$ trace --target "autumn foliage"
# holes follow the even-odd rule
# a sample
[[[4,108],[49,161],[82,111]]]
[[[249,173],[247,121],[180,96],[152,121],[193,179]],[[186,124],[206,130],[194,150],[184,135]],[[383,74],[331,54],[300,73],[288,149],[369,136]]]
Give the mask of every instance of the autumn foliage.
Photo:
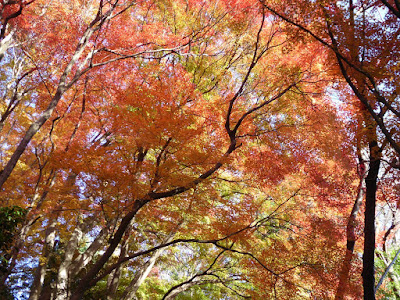
[[[319,1],[288,1],[284,7],[274,1],[95,0],[9,1],[0,1],[1,22],[0,69],[0,166],[0,204],[2,213],[14,209],[24,213],[7,215],[17,233],[0,251],[0,295],[6,299],[194,299],[355,299],[363,298],[362,272],[363,234],[364,189],[371,200],[372,169],[376,169],[374,202],[385,211],[391,208],[393,218],[380,219],[378,250],[393,252],[396,239],[396,215],[399,201],[398,116],[398,65],[389,51],[399,52],[398,44],[381,43],[373,26],[365,37],[356,40],[365,47],[366,65],[358,64],[354,48],[348,46],[351,35],[359,36],[347,27],[345,9]],[[398,31],[399,21],[388,10],[386,22]],[[353,246],[349,253],[349,235]],[[393,276],[386,280],[397,283]]]

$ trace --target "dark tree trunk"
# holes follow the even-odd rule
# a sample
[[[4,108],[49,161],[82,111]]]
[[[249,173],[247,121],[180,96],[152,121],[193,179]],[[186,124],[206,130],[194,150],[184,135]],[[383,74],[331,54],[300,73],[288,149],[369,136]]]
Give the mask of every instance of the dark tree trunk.
[[[368,174],[365,180],[366,184],[366,199],[365,216],[364,239],[363,269],[362,276],[363,280],[364,298],[366,300],[375,300],[375,288],[374,267],[375,245],[375,218],[376,196],[378,175],[380,166],[380,151],[375,139],[369,142],[370,154],[370,162]]]

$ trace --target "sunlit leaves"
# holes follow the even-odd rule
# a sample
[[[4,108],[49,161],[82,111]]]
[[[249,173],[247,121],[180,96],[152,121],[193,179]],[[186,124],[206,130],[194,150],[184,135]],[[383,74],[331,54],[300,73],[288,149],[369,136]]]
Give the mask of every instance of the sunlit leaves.
[[[338,110],[326,91],[335,78],[330,63],[326,63],[326,52],[316,43],[304,43],[285,30],[286,26],[266,11],[258,1],[82,1],[41,1],[37,0],[14,24],[17,44],[2,65],[1,81],[15,89],[21,75],[14,68],[18,59],[23,58],[21,87],[15,90],[25,92],[14,112],[3,122],[1,160],[3,167],[30,124],[40,117],[59,89],[64,91],[52,114],[29,143],[4,188],[5,202],[29,207],[25,246],[20,261],[33,261],[49,268],[43,289],[59,289],[58,277],[67,272],[69,293],[73,294],[77,286],[92,287],[84,297],[104,297],[114,275],[118,284],[114,297],[121,297],[135,276],[141,272],[159,247],[165,251],[137,294],[161,297],[176,285],[188,284],[179,297],[242,297],[303,297],[313,295],[328,297],[334,291],[326,283],[336,281],[338,254],[343,238],[343,218],[356,176],[351,155],[354,144],[349,140],[354,128],[346,129],[345,118],[338,117]],[[58,269],[66,263],[68,254],[83,266],[75,266],[63,273]],[[2,91],[6,100],[0,109],[4,115],[13,95],[11,88]],[[79,281],[104,259],[104,263],[86,283]],[[170,237],[187,241],[163,246]],[[82,36],[90,28],[96,28],[87,40]],[[102,24],[101,17],[112,7],[111,14]],[[199,281],[192,285],[186,282],[194,276]],[[72,61],[70,72],[65,73],[65,68]],[[75,51],[84,44],[80,55]]]

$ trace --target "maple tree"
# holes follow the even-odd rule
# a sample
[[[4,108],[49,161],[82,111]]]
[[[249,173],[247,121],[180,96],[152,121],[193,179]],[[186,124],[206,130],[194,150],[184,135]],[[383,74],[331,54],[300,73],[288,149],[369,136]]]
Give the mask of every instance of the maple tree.
[[[368,114],[355,112],[352,106],[338,108],[327,91],[337,85],[342,86],[328,51],[319,41],[303,41],[259,1],[153,1],[103,0],[47,1],[1,1],[1,94],[3,98],[0,123],[1,163],[1,207],[19,206],[27,211],[17,237],[7,252],[8,260],[1,274],[1,284],[30,299],[112,299],[209,297],[302,299],[306,297],[331,298],[337,290],[330,282],[339,282],[341,275],[337,266],[344,253],[346,215],[352,201],[362,190],[353,157],[360,153],[355,148],[366,143],[360,127],[394,131],[397,123],[367,123]],[[359,296],[361,292],[357,278],[353,282],[353,296]],[[391,133],[389,137],[396,142],[397,134]],[[387,138],[393,152],[397,147]],[[389,108],[395,109],[394,98]]]
[[[364,299],[375,299],[374,267],[375,237],[375,223],[379,170],[383,162],[393,168],[398,169],[399,144],[398,127],[399,122],[398,89],[398,66],[396,59],[399,49],[398,39],[399,21],[399,3],[395,1],[353,1],[333,2],[326,1],[286,3],[284,7],[264,2],[264,6],[284,20],[299,31],[318,41],[328,49],[339,73],[348,85],[359,103],[354,104],[359,116],[355,116],[359,125],[360,146],[364,143],[369,150],[369,156],[367,160],[369,164],[365,179],[366,189],[366,207],[365,214],[363,267]],[[350,224],[357,209],[353,210],[348,224]],[[354,208],[358,207],[358,203],[362,196],[357,198]],[[360,154],[360,166],[364,164],[364,160]],[[344,94],[349,99],[352,95]],[[348,247],[349,251],[353,253],[353,249]],[[311,23],[306,22],[312,19]]]

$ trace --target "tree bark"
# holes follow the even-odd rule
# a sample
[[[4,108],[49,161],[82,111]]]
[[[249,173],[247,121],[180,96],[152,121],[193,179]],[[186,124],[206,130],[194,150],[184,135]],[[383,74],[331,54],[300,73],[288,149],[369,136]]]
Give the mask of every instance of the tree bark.
[[[393,266],[396,262],[400,253],[400,247],[399,249],[396,253],[394,258],[389,262],[386,257],[384,252],[380,256],[382,260],[386,267],[385,271],[378,283],[376,287],[376,292],[382,284],[386,276],[389,275],[389,276],[392,281],[394,286],[393,289],[395,294],[398,299],[400,299],[400,281],[399,277],[392,269]],[[390,255],[387,256],[390,258]]]
[[[109,232],[109,228],[108,227],[104,227],[95,239],[86,250],[86,251],[78,256],[74,261],[70,268],[71,270],[71,276],[77,276],[79,272],[89,264],[89,263],[104,244],[106,238]]]
[[[373,128],[368,128],[369,146],[370,153],[369,156],[370,160],[368,174],[365,180],[366,186],[366,203],[365,210],[364,233],[364,243],[363,266],[362,276],[363,280],[364,298],[366,300],[375,300],[375,274],[374,269],[375,247],[375,220],[376,198],[378,175],[380,167],[380,150],[377,143],[376,126],[369,126]]]
[[[116,299],[115,295],[117,291],[120,280],[123,267],[122,263],[119,267],[114,270],[113,271],[109,276],[107,282],[107,300],[111,300]],[[119,254],[120,259],[126,257],[129,248],[128,237],[124,240],[124,241],[121,246],[121,250],[120,255]],[[130,228],[128,228],[127,232],[129,232]]]
[[[357,196],[352,209],[348,222],[346,230],[347,240],[346,252],[341,271],[340,271],[338,288],[335,299],[338,300],[343,300],[345,296],[347,289],[347,283],[349,279],[349,275],[351,266],[351,262],[353,257],[356,235],[355,231],[356,227],[356,218],[365,195],[364,186],[364,174],[359,171],[360,177],[360,182],[358,188]],[[365,165],[361,157],[359,160],[359,165]]]
[[[152,269],[157,260],[163,252],[165,248],[161,248],[161,249],[156,250],[150,258],[142,267],[138,272],[125,291],[122,299],[125,300],[132,300],[136,299],[135,295],[137,291],[148,275]],[[171,242],[177,230],[173,230],[175,231],[171,234],[169,236],[163,243],[167,243]]]
[[[44,248],[44,252],[42,258],[39,262],[38,266],[35,271],[34,280],[32,284],[30,293],[29,300],[36,300],[44,298],[42,296],[41,298],[43,286],[45,282],[45,279],[47,264],[49,257],[54,248],[55,243],[56,229],[56,217],[51,222],[51,223],[46,230],[46,235]]]
[[[78,284],[75,290],[70,299],[71,300],[81,300],[86,290],[92,287],[95,282],[94,280],[98,273],[108,261],[111,256],[119,244],[126,230],[129,226],[132,220],[136,214],[149,200],[136,200],[131,211],[122,219],[120,224],[112,239],[109,242],[109,246],[103,255],[99,259],[82,278]]]
[[[56,290],[56,296],[55,300],[63,300],[68,298],[69,286],[70,279],[69,278],[70,273],[69,269],[72,263],[74,254],[81,238],[82,238],[83,232],[80,227],[78,223],[66,247],[65,252],[64,259],[60,266],[58,270]]]

